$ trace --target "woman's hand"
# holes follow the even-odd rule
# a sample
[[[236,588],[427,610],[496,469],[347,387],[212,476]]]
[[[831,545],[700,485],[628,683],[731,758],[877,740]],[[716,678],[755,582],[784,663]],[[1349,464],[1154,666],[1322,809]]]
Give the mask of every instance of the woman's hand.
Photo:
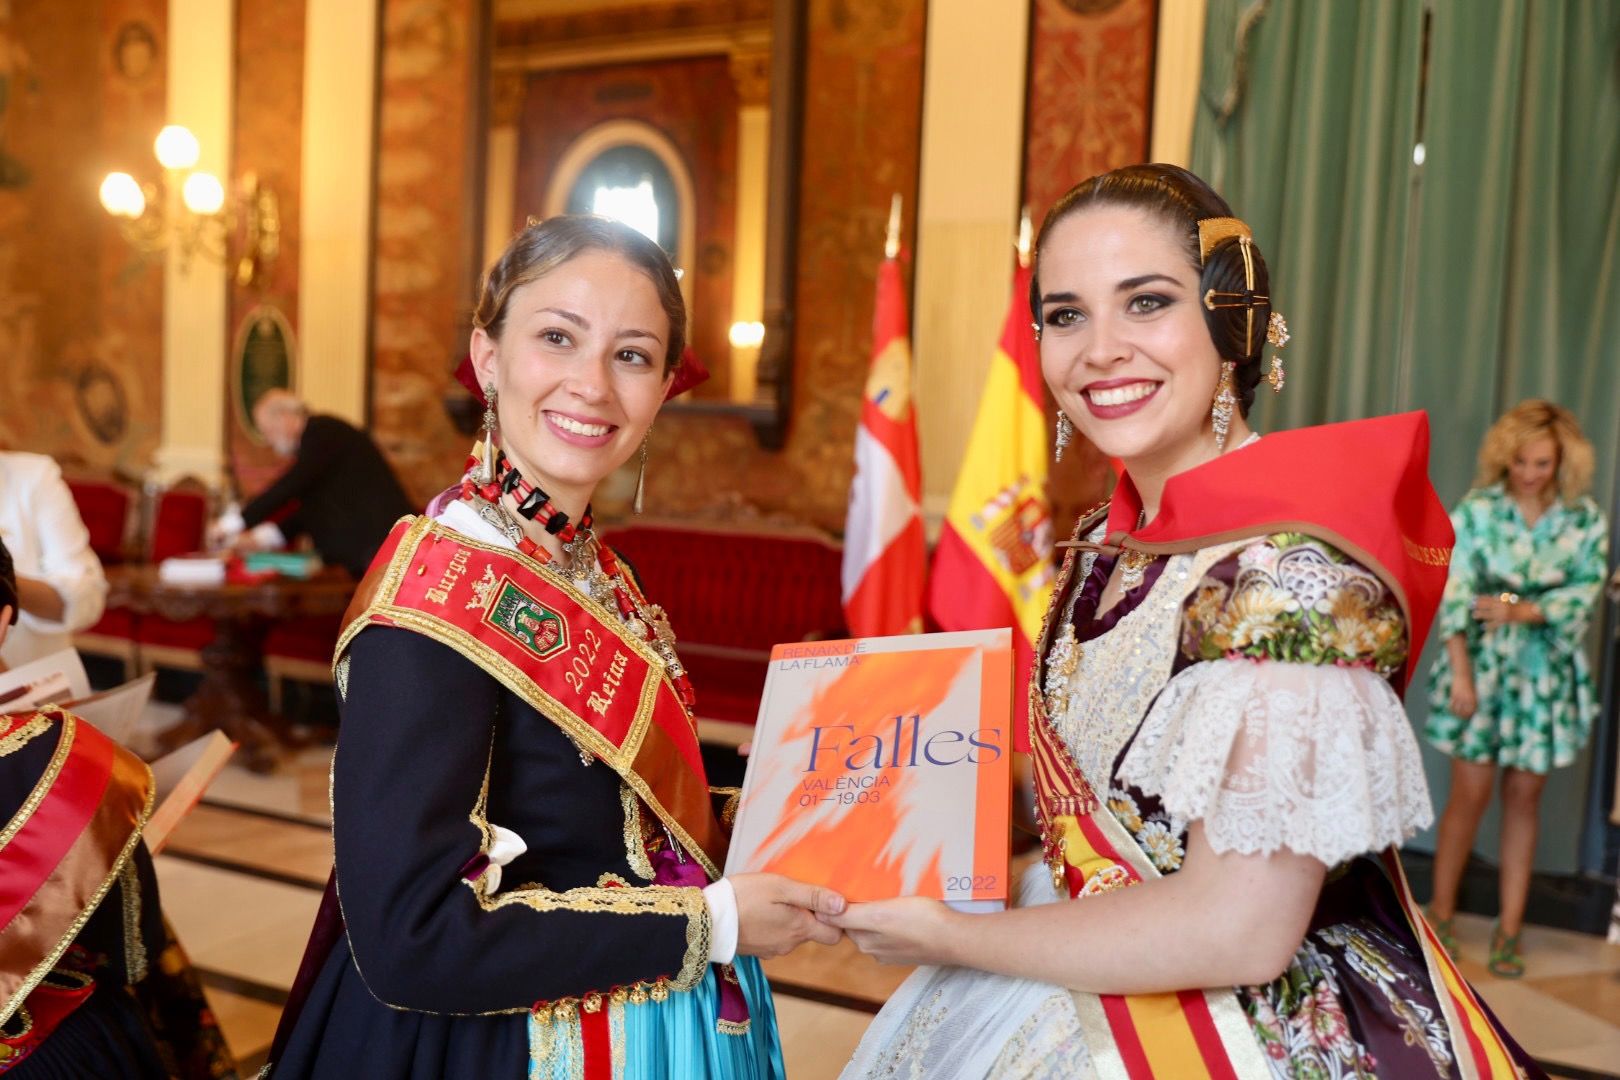
[[[967,917],[952,910],[938,900],[922,897],[906,897],[896,899],[854,904],[841,916],[823,916],[822,921],[845,931],[861,950],[885,965],[951,964],[949,948],[955,934],[964,932],[959,921]]]
[[[1453,715],[1464,720],[1471,718],[1477,710],[1478,703],[1476,689],[1470,673],[1460,670],[1454,672],[1449,703],[1450,710]]]
[[[1488,630],[1494,630],[1510,622],[1518,621],[1517,614],[1518,601],[1507,596],[1483,595],[1475,598],[1472,607],[1472,614],[1475,620],[1479,622]]]
[[[835,891],[770,873],[745,873],[728,877],[735,893],[738,915],[738,954],[767,958],[785,954],[807,941],[834,946],[843,935],[840,930],[819,920],[818,916],[836,916],[846,909],[846,900]]]

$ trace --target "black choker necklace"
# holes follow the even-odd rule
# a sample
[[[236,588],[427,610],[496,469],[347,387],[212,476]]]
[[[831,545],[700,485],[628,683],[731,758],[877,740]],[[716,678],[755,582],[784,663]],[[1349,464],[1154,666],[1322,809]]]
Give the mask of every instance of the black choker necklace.
[[[558,509],[545,492],[524,478],[503,452],[498,452],[495,464],[495,476],[485,483],[477,483],[470,476],[462,482],[462,498],[470,498],[475,494],[494,504],[505,494],[515,494],[518,512],[527,520],[541,519],[546,531],[565,543],[572,543],[580,530],[589,531],[594,523],[589,505],[577,526],[571,522],[567,514]],[[469,458],[469,470],[474,466],[475,459]]]

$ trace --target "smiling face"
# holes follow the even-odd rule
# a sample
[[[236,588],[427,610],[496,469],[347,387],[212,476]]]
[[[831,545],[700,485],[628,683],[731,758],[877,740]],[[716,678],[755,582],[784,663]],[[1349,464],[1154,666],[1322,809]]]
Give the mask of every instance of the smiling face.
[[[670,376],[666,363],[671,324],[652,279],[620,253],[589,247],[543,276],[511,291],[497,339],[482,329],[472,331],[472,361],[481,385],[496,385],[500,446],[521,472],[577,518],[598,483],[635,454],[658,412]]]
[[[1199,296],[1200,275],[1174,230],[1154,215],[1133,207],[1103,204],[1073,212],[1053,226],[1041,248],[1038,269],[1042,330],[1040,349],[1043,374],[1058,403],[1076,427],[1106,455],[1122,459],[1133,474],[1149,470],[1168,476],[1214,456],[1216,447],[1209,414],[1219,380],[1221,360],[1205,322]]]
[[[1556,439],[1549,435],[1541,435],[1525,442],[1514,454],[1508,467],[1508,488],[1513,497],[1524,499],[1544,499],[1550,497],[1559,462],[1559,447]]]

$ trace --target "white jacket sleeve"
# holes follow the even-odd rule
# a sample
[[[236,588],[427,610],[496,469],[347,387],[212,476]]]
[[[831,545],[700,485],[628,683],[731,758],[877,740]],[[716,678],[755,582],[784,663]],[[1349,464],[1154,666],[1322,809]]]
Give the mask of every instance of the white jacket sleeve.
[[[108,584],[99,560],[90,547],[90,537],[58,465],[51,461],[26,501],[24,521],[32,523],[39,542],[40,564],[37,573],[23,575],[42,580],[55,590],[63,601],[64,613],[60,621],[48,620],[26,612],[21,614],[22,623],[37,631],[48,633],[77,632],[95,624],[103,613]]]

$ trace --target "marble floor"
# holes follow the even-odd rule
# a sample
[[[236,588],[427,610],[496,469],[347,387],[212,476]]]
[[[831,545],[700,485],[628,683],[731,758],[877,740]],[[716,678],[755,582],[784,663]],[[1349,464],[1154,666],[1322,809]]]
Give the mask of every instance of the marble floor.
[[[156,860],[166,910],[199,971],[232,1049],[250,1073],[264,1060],[282,1002],[297,966],[329,867],[330,842],[327,782],[330,748],[313,746],[266,778],[229,765]],[[1518,982],[1493,978],[1482,967],[1490,925],[1486,919],[1464,916],[1458,920],[1464,971],[1515,1036],[1557,1077],[1620,1079],[1620,948],[1595,937],[1552,928],[1530,927],[1524,935],[1529,974]],[[810,946],[766,964],[774,988],[789,1076],[795,1080],[835,1078],[881,1003],[907,973],[870,962],[846,943],[836,948]],[[153,705],[153,724],[170,719],[169,706]]]

